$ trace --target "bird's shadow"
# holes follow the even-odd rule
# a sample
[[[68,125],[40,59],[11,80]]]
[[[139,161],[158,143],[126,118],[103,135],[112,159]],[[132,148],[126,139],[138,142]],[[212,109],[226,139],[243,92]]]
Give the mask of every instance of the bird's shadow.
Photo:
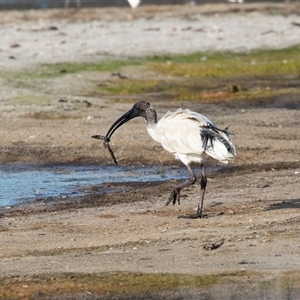
[[[281,200],[275,200],[276,203],[273,203],[269,205],[270,206],[265,209],[268,211],[282,209],[295,208],[300,209],[300,198],[298,198],[296,199]],[[278,203],[276,202],[278,201]]]

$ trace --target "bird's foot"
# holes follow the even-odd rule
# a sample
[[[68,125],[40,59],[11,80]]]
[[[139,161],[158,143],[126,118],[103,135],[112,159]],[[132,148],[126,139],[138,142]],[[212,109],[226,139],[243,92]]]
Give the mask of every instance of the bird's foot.
[[[176,204],[176,200],[180,206],[180,190],[177,190],[173,189],[170,195],[168,200],[167,201],[165,205],[168,206],[172,201],[173,206],[174,205]]]
[[[179,215],[178,218],[189,219],[205,218],[209,217],[206,215],[208,214],[200,214],[196,213],[196,214],[183,215]]]

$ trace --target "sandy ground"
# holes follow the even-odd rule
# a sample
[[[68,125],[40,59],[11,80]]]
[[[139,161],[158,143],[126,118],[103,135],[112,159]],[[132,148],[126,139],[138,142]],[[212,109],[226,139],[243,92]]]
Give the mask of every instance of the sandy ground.
[[[43,199],[26,206],[0,210],[0,276],[4,281],[13,278],[28,278],[33,275],[54,277],[67,272],[85,274],[109,272],[167,273],[200,275],[242,271],[250,271],[248,279],[236,279],[235,289],[232,284],[221,293],[217,287],[211,289],[206,299],[227,299],[236,297],[240,299],[299,299],[300,279],[300,242],[299,238],[300,206],[300,123],[299,100],[291,95],[272,100],[267,106],[251,103],[202,104],[198,102],[186,102],[167,103],[149,96],[159,115],[181,106],[187,106],[208,116],[222,127],[231,126],[238,155],[233,164],[224,167],[209,159],[206,164],[220,167],[209,172],[208,190],[204,207],[207,218],[195,220],[177,219],[177,215],[192,212],[196,206],[199,189],[197,185],[184,190],[181,206],[163,206],[175,182],[132,184],[111,184],[93,187],[86,197],[47,200]],[[143,7],[138,11],[109,9],[105,10],[1,12],[1,42],[0,49],[1,73],[29,69],[40,63],[66,61],[96,61],[121,57],[143,56],[158,53],[184,53],[202,50],[230,50],[237,51],[268,47],[277,48],[300,43],[299,8],[296,4],[281,6],[217,6],[161,8]],[[43,164],[62,163],[103,165],[111,163],[109,155],[96,140],[89,138],[94,134],[104,134],[111,123],[132,105],[127,102],[116,102],[107,97],[97,98],[82,95],[82,90],[103,79],[94,74],[68,74],[62,78],[49,80],[37,85],[23,86],[1,74],[0,163],[26,163]],[[120,164],[141,164],[180,165],[147,135],[141,119],[131,122],[116,134],[112,144]],[[272,291],[259,289],[261,281],[287,277],[288,287],[274,284]],[[167,296],[172,299],[197,299],[197,293],[192,295],[186,292]],[[224,244],[216,250],[206,250],[204,246],[210,245],[224,238]],[[92,195],[102,189],[124,191],[119,193]],[[26,298],[31,288],[26,285],[20,293],[20,298]],[[126,69],[127,74],[137,78],[146,74],[132,74]],[[78,295],[71,299],[84,299],[88,296]],[[42,106],[36,99],[46,98]],[[259,277],[251,282],[251,274]]]

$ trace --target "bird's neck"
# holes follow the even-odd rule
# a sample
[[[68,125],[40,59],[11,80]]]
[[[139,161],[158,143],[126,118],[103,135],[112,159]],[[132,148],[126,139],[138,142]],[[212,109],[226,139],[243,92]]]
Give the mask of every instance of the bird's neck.
[[[150,108],[146,110],[146,115],[145,119],[147,123],[147,126],[152,126],[156,124],[157,124],[157,115],[155,110],[151,107]]]
[[[157,122],[157,115],[154,109],[151,108],[146,111],[146,116],[145,120],[147,124],[147,130],[149,134],[155,141],[160,142],[160,139],[158,135],[157,134],[156,128]]]

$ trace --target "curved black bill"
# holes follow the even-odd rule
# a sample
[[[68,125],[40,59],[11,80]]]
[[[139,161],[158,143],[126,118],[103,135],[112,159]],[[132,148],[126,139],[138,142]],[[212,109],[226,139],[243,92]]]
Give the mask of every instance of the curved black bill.
[[[111,127],[109,129],[106,135],[106,137],[110,142],[110,138],[115,131],[121,126],[125,123],[132,119],[133,118],[137,117],[138,115],[135,114],[132,108],[131,110],[127,112],[115,121]]]
[[[109,150],[109,152],[115,164],[118,165],[114,154],[109,144],[112,134],[122,125],[131,119],[136,117],[139,116],[135,114],[132,108],[131,110],[127,112],[115,121],[111,127],[109,129],[106,135],[107,136],[97,135],[93,135],[92,137],[96,139],[100,139],[104,141],[104,147]]]

